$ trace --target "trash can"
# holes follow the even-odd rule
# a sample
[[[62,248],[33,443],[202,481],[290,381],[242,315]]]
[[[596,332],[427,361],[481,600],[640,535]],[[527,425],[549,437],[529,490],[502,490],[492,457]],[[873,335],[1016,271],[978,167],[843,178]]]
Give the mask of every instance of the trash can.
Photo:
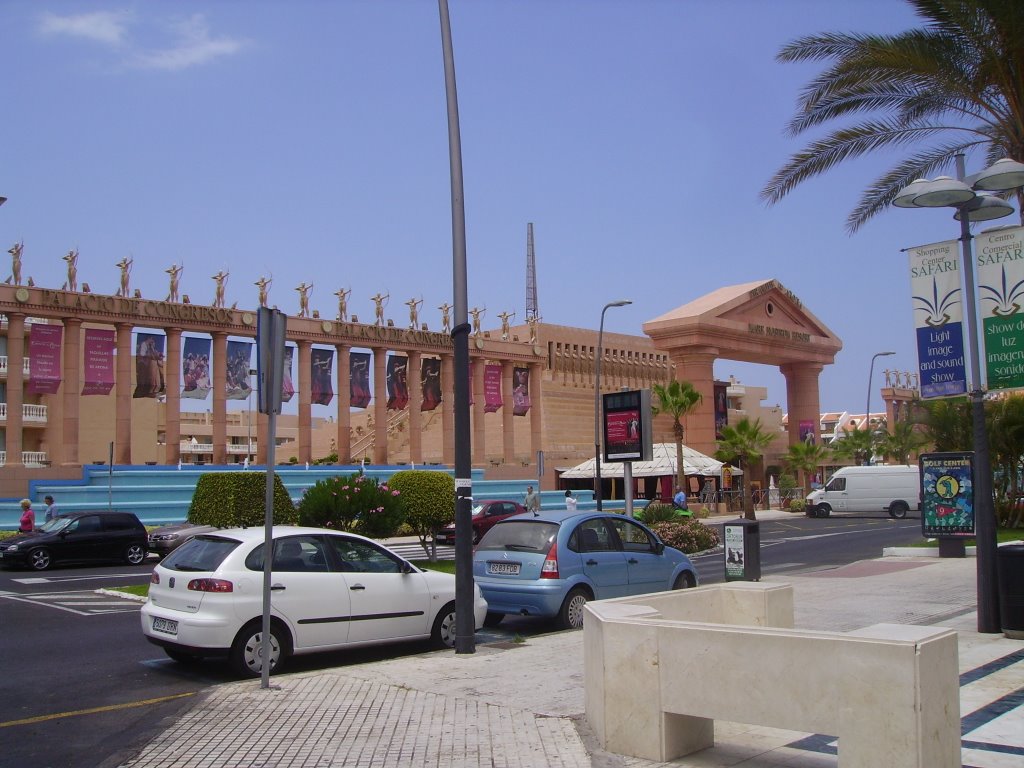
[[[1001,628],[1006,636],[1015,639],[1024,639],[1024,545],[1004,545],[997,548],[997,575]]]
[[[760,556],[760,543],[759,522],[742,519],[727,523],[723,526],[725,581],[759,581],[761,577]]]

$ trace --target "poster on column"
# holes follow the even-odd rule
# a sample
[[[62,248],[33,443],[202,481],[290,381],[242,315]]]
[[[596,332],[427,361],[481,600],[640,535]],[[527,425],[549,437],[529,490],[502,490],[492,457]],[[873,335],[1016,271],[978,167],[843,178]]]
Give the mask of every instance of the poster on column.
[[[728,424],[727,385],[723,383],[716,383],[713,385],[714,395],[714,412],[716,436],[717,441],[723,439],[722,429]]]
[[[815,437],[814,420],[800,420],[798,424],[799,436],[801,442],[809,444],[815,444]]]
[[[251,365],[252,342],[229,340],[227,344],[226,389],[226,399],[233,400],[246,400],[251,392],[251,378],[249,372]]]
[[[84,380],[81,395],[108,395],[113,388],[115,380],[114,375],[114,360],[115,334],[114,330],[95,329],[85,328],[84,345],[83,370]]]
[[[423,358],[421,362],[421,386],[422,396],[421,411],[431,411],[437,408],[442,402],[440,375],[441,361],[437,358]]]
[[[513,369],[513,415],[518,416],[523,416],[527,414],[531,405],[529,389],[529,369],[517,367]]]
[[[370,353],[352,351],[350,355],[350,406],[357,408],[366,408],[371,400],[370,379]]]
[[[164,336],[159,334],[140,332],[136,334],[136,387],[133,394],[133,398],[155,398],[165,393],[164,364]]]
[[[311,353],[311,404],[330,405],[334,395],[332,382],[333,372],[333,357],[334,353],[332,349],[312,348]]]
[[[989,391],[1012,388],[1024,387],[1024,311],[1021,307],[1024,302],[1024,228],[1017,227],[979,234],[975,238],[975,254],[986,363],[987,387]]]
[[[963,314],[957,239],[908,249],[910,279],[918,352],[919,388],[922,399],[960,395],[967,391],[963,328]]]
[[[408,379],[408,356],[392,354],[388,356],[386,371],[387,410],[404,410],[408,405],[409,400]]]
[[[486,364],[484,371],[485,412],[490,413],[497,412],[502,406],[501,366],[497,364]]]
[[[210,364],[211,340],[208,338],[186,337],[184,341],[182,363],[182,379],[183,385],[181,397],[202,400],[206,399],[211,389]]]
[[[31,326],[28,343],[30,375],[26,388],[27,392],[38,394],[54,394],[58,392],[61,381],[60,363],[63,326],[38,323]]]
[[[289,402],[292,398],[295,392],[292,374],[292,368],[294,347],[290,346],[286,346],[284,356],[282,384],[282,395],[281,399],[283,403]]]

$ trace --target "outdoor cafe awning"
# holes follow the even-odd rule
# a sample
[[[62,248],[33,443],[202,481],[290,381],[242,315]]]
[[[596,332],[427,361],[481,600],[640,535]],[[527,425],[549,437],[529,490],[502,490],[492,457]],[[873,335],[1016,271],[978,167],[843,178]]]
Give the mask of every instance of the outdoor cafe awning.
[[[676,451],[674,443],[659,443],[653,445],[653,459],[649,461],[632,461],[632,474],[634,478],[647,477],[676,476]],[[721,471],[724,463],[688,447],[683,445],[684,474],[691,475],[721,477]],[[594,477],[595,459],[591,458],[561,473],[560,477],[564,479],[586,479]],[[624,477],[623,462],[601,462],[601,474],[603,478]],[[729,466],[733,476],[742,475],[742,471],[735,467]]]

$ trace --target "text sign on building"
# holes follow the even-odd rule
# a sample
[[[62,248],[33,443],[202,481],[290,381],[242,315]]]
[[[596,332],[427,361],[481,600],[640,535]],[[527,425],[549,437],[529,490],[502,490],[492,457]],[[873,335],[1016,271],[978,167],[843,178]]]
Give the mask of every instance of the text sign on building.
[[[653,457],[653,450],[651,420],[651,401],[650,390],[644,389],[603,394],[603,411],[604,461],[612,462],[641,461],[650,461]]]
[[[910,278],[918,352],[920,392],[923,398],[930,398],[959,395],[967,391],[962,314],[962,297],[958,256],[959,244],[957,239],[908,249]]]
[[[986,361],[987,386],[989,390],[1024,387],[1024,261],[1024,228],[1016,227],[979,234],[975,239],[975,256]]]
[[[973,481],[973,452],[943,452],[923,454],[919,457],[921,477],[921,507],[922,535],[929,538],[967,538],[975,536],[974,490]]]

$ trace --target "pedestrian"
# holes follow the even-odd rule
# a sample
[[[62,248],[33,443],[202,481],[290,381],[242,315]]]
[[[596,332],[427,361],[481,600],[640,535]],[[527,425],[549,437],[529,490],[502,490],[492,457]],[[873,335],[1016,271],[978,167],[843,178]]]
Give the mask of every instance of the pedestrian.
[[[571,512],[575,512],[577,509],[577,499],[573,495],[571,490],[567,489],[565,492],[565,501],[566,509]]]
[[[45,522],[49,522],[59,516],[58,508],[54,501],[53,495],[45,495],[44,500],[46,505],[45,514]]]
[[[535,492],[532,485],[528,485],[527,491],[524,500],[524,505],[528,511],[538,513],[541,507],[541,502],[539,494]]]
[[[20,505],[22,509],[22,513],[19,524],[19,532],[32,532],[35,528],[35,514],[31,507],[31,501],[28,499],[22,499]]]
[[[676,492],[673,498],[673,502],[674,506],[677,510],[688,511],[687,495],[683,489],[677,486]]]

